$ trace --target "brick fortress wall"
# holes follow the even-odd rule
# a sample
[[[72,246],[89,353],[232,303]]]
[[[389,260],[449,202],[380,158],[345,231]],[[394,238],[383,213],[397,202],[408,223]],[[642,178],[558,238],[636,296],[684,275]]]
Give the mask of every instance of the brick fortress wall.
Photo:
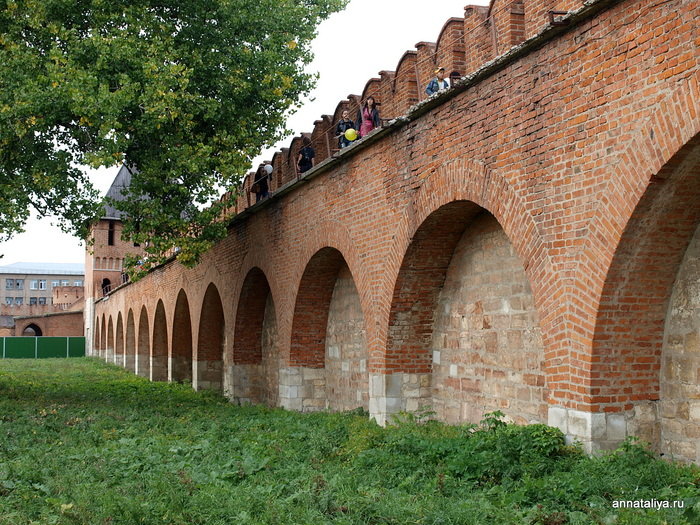
[[[526,1],[509,4],[496,0],[490,8],[466,7],[464,19],[448,20],[436,44],[423,43],[402,58],[394,72],[384,71],[368,82],[362,95],[374,94],[386,119],[400,117],[354,146],[336,153],[324,134],[341,110],[361,97],[340,101],[333,117],[323,115],[310,135],[317,150],[317,167],[300,180],[292,167],[301,138],[273,157],[273,198],[251,207],[248,199],[249,177],[232,205],[239,213],[227,237],[192,271],[171,263],[95,302],[93,351],[154,378],[154,316],[162,303],[161,327],[165,326],[168,379],[192,381],[195,388],[223,388],[234,400],[264,402],[302,410],[364,406],[380,423],[398,411],[428,404],[448,421],[476,421],[483,412],[499,408],[515,421],[548,421],[592,449],[614,446],[631,433],[651,440],[663,451],[698,462],[698,451],[690,445],[700,417],[694,401],[683,400],[697,389],[699,378],[679,375],[680,363],[693,365],[698,308],[673,306],[695,291],[698,250],[689,247],[700,222],[700,160],[698,62],[700,3],[696,0],[559,2]],[[426,101],[423,91],[437,62],[466,78],[452,90]],[[573,10],[566,25],[548,26],[548,10]],[[110,353],[121,326],[123,351]]]

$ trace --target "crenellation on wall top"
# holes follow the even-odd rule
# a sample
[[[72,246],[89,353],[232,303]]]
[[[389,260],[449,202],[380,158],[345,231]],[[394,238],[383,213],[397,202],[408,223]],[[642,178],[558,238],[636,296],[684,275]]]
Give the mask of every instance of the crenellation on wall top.
[[[415,44],[415,49],[406,50],[398,60],[395,70],[380,70],[377,77],[368,79],[360,96],[351,94],[344,100],[339,101],[332,115],[324,115],[314,122],[314,131],[301,134],[311,138],[316,150],[316,165],[337,154],[338,150],[335,125],[344,109],[350,110],[350,119],[354,120],[362,103],[371,95],[375,100],[384,123],[399,120],[429,98],[425,89],[439,67],[444,67],[446,76],[454,86],[467,86],[484,77],[484,70],[501,62],[501,57],[516,60],[535,46],[525,45],[544,33],[551,34],[550,12],[555,11],[569,13],[563,18],[567,19],[587,8],[615,4],[616,0],[492,0],[488,6],[467,4],[462,17],[451,17],[442,25],[436,42],[420,41]],[[283,173],[274,175],[271,191],[298,177],[294,160],[301,138],[296,137],[292,139],[283,163],[272,163],[275,170],[282,169]],[[421,113],[438,105],[432,103],[420,109]]]

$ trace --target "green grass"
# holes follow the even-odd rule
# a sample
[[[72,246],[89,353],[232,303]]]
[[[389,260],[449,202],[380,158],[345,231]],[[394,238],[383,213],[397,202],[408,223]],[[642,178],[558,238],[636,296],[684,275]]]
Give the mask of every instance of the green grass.
[[[259,407],[237,407],[210,393],[196,393],[181,385],[148,382],[114,366],[85,359],[7,360],[0,362],[0,524],[261,524],[572,524],[700,524],[700,471],[695,467],[676,466],[655,459],[642,447],[631,442],[613,454],[589,459],[575,448],[564,446],[560,432],[540,425],[521,427],[505,425],[492,416],[479,427],[451,427],[409,416],[397,425],[383,430],[362,414],[301,414]],[[613,509],[612,500],[683,500],[683,510]]]

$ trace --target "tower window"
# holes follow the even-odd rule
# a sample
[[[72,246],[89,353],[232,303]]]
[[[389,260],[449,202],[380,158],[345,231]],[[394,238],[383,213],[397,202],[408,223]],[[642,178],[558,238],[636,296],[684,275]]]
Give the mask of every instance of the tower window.
[[[114,221],[110,219],[108,227],[108,243],[106,243],[110,246],[114,246],[114,238],[115,228]]]

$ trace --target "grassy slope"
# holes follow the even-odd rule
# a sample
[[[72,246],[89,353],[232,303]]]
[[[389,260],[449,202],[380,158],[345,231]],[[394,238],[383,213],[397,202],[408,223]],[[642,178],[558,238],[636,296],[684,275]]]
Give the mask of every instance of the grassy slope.
[[[118,368],[89,359],[53,360],[7,360],[0,362],[0,524],[223,524],[420,523],[517,524],[614,523],[625,524],[700,523],[700,473],[697,468],[678,467],[654,460],[640,447],[630,445],[612,456],[590,459],[562,444],[559,432],[542,426],[506,427],[493,420],[483,430],[416,423],[409,418],[398,426],[382,430],[361,414],[302,414],[257,407],[235,407],[213,394],[197,393],[182,385],[151,383]],[[614,510],[612,499],[685,500],[683,511]]]

